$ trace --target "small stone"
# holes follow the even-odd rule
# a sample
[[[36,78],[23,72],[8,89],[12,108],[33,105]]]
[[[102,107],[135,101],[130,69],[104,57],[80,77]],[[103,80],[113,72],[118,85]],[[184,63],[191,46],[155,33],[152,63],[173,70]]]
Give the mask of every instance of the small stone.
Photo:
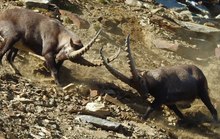
[[[37,113],[41,113],[43,110],[43,108],[39,106],[35,108],[37,108]]]
[[[114,104],[121,107],[125,107],[125,105],[115,98],[111,97],[110,95],[106,94],[104,97],[105,100]]]
[[[46,126],[48,125],[50,121],[48,119],[44,119],[42,122],[43,125]]]
[[[93,111],[97,111],[101,109],[105,108],[105,105],[101,103],[91,102],[92,103],[88,103],[86,106],[86,110]]]
[[[125,4],[132,5],[132,6],[136,6],[138,1],[139,0],[125,0]]]
[[[90,88],[90,95],[91,97],[95,97],[99,95],[98,90],[91,90]]]
[[[176,118],[171,116],[169,116],[168,119],[169,122],[173,122]]]
[[[53,129],[57,129],[58,128],[56,124],[52,124],[51,127]]]
[[[66,92],[68,92],[76,87],[75,86],[73,83],[71,83],[69,84],[64,87],[63,86],[63,90]]]
[[[47,136],[44,134],[46,133],[41,132],[39,132],[39,135],[43,137]]]
[[[49,105],[51,106],[55,106],[56,104],[55,100],[52,98],[50,99],[49,100]]]
[[[68,100],[66,101],[70,100],[70,96],[68,95],[67,94],[64,98],[64,100]]]
[[[110,115],[110,111],[106,109],[104,104],[102,103],[94,102],[89,102],[91,103],[87,103],[85,110],[87,110],[85,111],[92,115],[95,115],[96,116],[105,118],[106,116]]]

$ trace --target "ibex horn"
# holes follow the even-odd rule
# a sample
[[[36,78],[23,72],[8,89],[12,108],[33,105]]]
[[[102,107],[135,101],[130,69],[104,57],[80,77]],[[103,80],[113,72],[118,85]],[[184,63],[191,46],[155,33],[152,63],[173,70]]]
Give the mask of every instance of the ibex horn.
[[[130,47],[130,34],[129,34],[126,39],[125,43],[126,47],[126,49],[125,49],[127,53],[126,57],[128,58],[128,61],[127,61],[129,65],[130,71],[132,74],[133,79],[137,79],[139,75],[135,67],[135,63],[132,57]]]
[[[103,63],[107,70],[113,75],[120,80],[127,84],[131,86],[131,80],[125,76],[121,73],[119,72],[110,65],[109,66],[107,58],[104,57],[103,52],[103,46],[100,50],[100,54],[103,61]]]
[[[96,63],[93,63],[87,60],[82,57],[77,57],[77,58],[70,60],[73,62],[84,66],[93,67],[102,66],[103,64],[103,60]],[[117,52],[112,56],[108,58],[107,57],[107,61],[108,63],[113,61],[119,56],[120,52],[120,47]]]
[[[95,41],[101,32],[102,29],[100,29],[96,34],[95,36],[87,45],[80,49],[72,52],[67,56],[71,59],[82,55],[87,51],[88,51]]]

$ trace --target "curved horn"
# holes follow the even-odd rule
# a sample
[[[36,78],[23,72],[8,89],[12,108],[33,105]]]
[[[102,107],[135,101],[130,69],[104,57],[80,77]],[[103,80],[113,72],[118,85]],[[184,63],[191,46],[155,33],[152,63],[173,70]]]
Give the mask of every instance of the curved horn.
[[[77,57],[73,59],[70,59],[70,61],[71,61],[78,64],[85,66],[92,67],[102,66],[103,64],[102,60],[101,62],[100,60],[99,63],[93,63],[85,59],[81,56]],[[107,62],[109,63],[113,61],[119,56],[120,52],[121,49],[119,48],[117,52],[112,56],[109,58],[107,58]]]
[[[102,29],[100,29],[96,34],[95,36],[87,45],[80,49],[72,52],[68,54],[68,58],[71,59],[79,56],[82,55],[87,51],[88,51],[95,41],[101,32]]]
[[[130,71],[132,74],[133,79],[137,79],[139,76],[138,72],[135,67],[135,63],[133,59],[131,54],[130,43],[130,34],[129,34],[126,39],[125,43],[126,47],[126,49],[125,49],[127,53],[126,57],[128,58],[128,61],[127,61],[129,65],[130,69]]]
[[[131,80],[124,75],[119,72],[112,67],[112,66],[108,64],[108,62],[107,58],[104,57],[103,52],[103,46],[100,50],[100,54],[103,61],[103,63],[106,68],[110,73],[123,82],[131,86]]]

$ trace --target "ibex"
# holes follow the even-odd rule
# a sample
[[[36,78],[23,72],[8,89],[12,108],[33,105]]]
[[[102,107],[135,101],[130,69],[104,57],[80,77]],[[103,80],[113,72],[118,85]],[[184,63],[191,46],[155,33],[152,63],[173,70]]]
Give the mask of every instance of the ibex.
[[[148,118],[149,114],[159,107],[164,104],[169,108],[174,111],[179,118],[184,119],[184,117],[180,110],[177,108],[176,104],[184,102],[190,103],[197,98],[200,98],[212,114],[214,120],[218,120],[217,112],[210,100],[208,93],[208,87],[207,80],[203,73],[199,68],[194,65],[183,65],[168,67],[163,67],[153,70],[146,71],[141,73],[135,68],[135,64],[130,51],[130,47],[129,34],[126,40],[126,49],[128,61],[129,66],[132,77],[130,78],[127,77],[113,68],[111,65],[109,65],[106,59],[103,55],[103,46],[100,50],[100,54],[102,58],[103,63],[109,72],[122,81],[138,91],[141,96],[145,98],[150,94],[155,98],[154,100],[148,108],[143,116],[144,119]]]
[[[100,29],[93,39],[84,47],[82,43],[78,36],[73,33],[65,28],[59,21],[45,16],[27,9],[20,9],[16,8],[14,9],[10,9],[3,12],[0,16],[0,34],[4,41],[3,45],[0,52],[0,63],[3,57],[7,52],[7,59],[10,64],[14,70],[18,73],[18,71],[14,65],[13,62],[18,50],[15,45],[20,41],[24,47],[30,51],[34,52],[35,54],[43,56],[49,69],[51,70],[51,73],[54,78],[56,83],[59,84],[58,73],[61,66],[65,60],[71,60],[71,61],[82,65],[91,66],[100,66],[101,64],[92,63],[83,58],[82,56],[93,44],[100,33]]]

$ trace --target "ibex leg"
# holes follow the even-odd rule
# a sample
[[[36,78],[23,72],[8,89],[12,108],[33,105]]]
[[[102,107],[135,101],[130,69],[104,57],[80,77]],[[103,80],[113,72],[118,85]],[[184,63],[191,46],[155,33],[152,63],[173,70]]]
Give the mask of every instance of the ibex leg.
[[[15,74],[21,75],[21,74],[13,63],[18,51],[19,50],[15,48],[11,48],[6,54],[7,56],[7,60],[9,63],[12,69],[14,70]]]
[[[154,100],[150,107],[148,107],[144,115],[143,114],[143,119],[147,119],[149,117],[150,113],[151,113],[162,105],[159,101]]]
[[[212,104],[210,99],[208,95],[208,92],[204,93],[203,93],[200,97],[203,102],[209,110],[210,111],[212,115],[214,120],[217,121],[218,121],[218,118],[217,111]]]
[[[10,37],[6,39],[6,42],[2,49],[1,48],[0,55],[0,64],[2,61],[2,59],[5,54],[9,49],[13,49],[13,45],[20,39],[15,35],[14,37]]]
[[[54,77],[55,81],[55,82],[58,86],[60,84],[59,81],[58,76],[58,72],[56,68],[56,63],[54,58],[53,53],[48,53],[44,55],[44,56],[46,60],[47,65],[49,68],[51,72],[52,77]]]
[[[167,107],[174,111],[174,112],[179,118],[184,119],[184,117],[180,110],[179,110],[175,104],[171,104],[173,105],[167,105]]]

